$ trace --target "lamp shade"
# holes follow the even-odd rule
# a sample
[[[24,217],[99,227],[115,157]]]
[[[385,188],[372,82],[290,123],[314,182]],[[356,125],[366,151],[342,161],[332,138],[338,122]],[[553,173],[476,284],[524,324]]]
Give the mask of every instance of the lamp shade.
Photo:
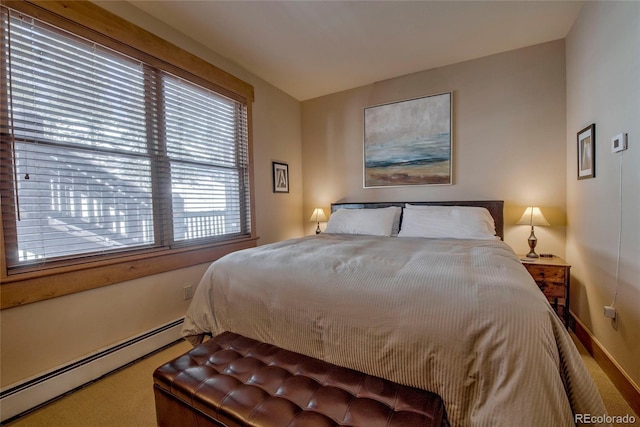
[[[539,207],[527,207],[525,211],[520,219],[516,224],[520,225],[541,226],[550,226],[550,223],[546,220]]]
[[[316,208],[309,219],[309,221],[314,222],[326,222],[327,218],[322,208]]]

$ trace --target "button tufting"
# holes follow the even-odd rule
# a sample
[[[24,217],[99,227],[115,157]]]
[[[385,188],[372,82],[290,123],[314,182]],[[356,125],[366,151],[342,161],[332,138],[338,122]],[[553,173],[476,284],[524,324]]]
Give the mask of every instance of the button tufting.
[[[407,426],[448,426],[445,409],[441,399],[437,394],[401,385],[266,344],[232,333],[226,332],[200,345],[156,370],[153,375],[159,426],[174,425],[178,416],[180,425],[199,425],[197,421],[189,422],[194,417],[207,417],[209,425],[245,426],[364,426],[368,427]],[[165,405],[175,405],[173,409]]]

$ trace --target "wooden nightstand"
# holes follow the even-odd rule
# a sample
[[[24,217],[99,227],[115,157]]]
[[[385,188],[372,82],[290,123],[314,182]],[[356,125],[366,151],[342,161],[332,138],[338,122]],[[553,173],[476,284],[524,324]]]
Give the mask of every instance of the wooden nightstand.
[[[531,275],[541,290],[545,295],[567,328],[569,327],[569,309],[570,287],[570,266],[566,261],[559,257],[553,257],[527,258],[523,255],[519,255],[520,260]]]

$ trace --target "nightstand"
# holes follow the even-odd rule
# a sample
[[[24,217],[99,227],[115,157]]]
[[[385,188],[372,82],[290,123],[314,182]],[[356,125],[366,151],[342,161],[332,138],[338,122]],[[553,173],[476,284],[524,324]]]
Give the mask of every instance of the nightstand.
[[[562,319],[567,330],[569,326],[570,266],[566,261],[559,257],[551,257],[527,258],[523,255],[519,255],[520,260],[551,304],[560,318]]]

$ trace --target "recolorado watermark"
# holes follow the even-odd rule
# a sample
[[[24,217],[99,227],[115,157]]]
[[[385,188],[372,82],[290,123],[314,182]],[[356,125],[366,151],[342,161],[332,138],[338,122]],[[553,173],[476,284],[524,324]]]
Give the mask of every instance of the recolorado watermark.
[[[634,424],[636,420],[635,416],[629,414],[623,415],[603,415],[581,414],[574,414],[574,421],[577,425],[578,423],[587,424]]]

